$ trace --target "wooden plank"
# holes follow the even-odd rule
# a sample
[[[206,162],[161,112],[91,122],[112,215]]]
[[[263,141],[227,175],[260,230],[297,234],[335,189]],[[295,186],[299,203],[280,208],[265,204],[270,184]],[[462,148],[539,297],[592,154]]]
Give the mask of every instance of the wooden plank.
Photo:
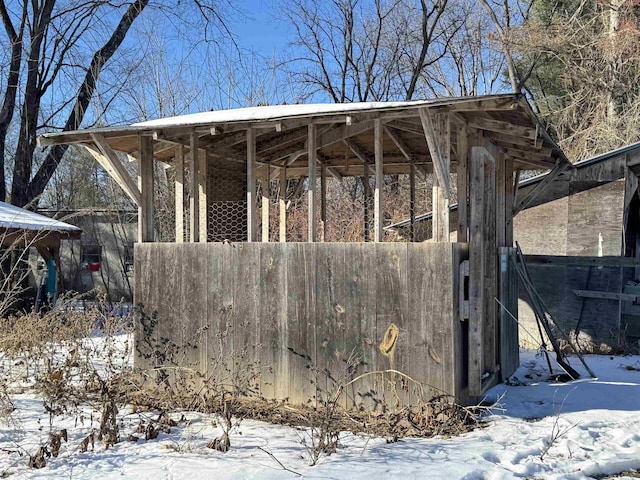
[[[485,164],[484,186],[485,190],[484,222],[487,226],[484,231],[485,235],[483,242],[485,250],[485,274],[483,299],[485,303],[485,311],[483,339],[484,347],[484,372],[494,373],[497,365],[497,351],[498,347],[497,340],[498,329],[497,324],[497,312],[495,299],[498,295],[498,257],[496,228],[494,227],[497,223],[496,192],[497,188],[496,181],[496,175],[497,159],[488,154]]]
[[[506,183],[512,184],[512,180],[510,177],[507,181],[506,174],[505,155],[500,153],[495,159],[496,163],[496,185],[495,189],[496,227],[496,246],[501,247],[506,246]]]
[[[631,268],[640,267],[640,258],[611,256],[564,256],[542,255],[524,255],[525,259],[528,265],[553,266],[590,266],[621,267],[629,267]]]
[[[508,122],[494,120],[486,118],[476,119],[467,122],[470,128],[500,133],[504,135],[510,135],[515,137],[526,138],[533,140],[536,138],[536,133],[535,128],[521,127]]]
[[[141,204],[139,208],[139,242],[154,242],[154,186],[153,163],[153,141],[151,137],[143,136],[139,136],[139,143],[140,160],[138,165],[139,171],[141,199]]]
[[[505,217],[505,246],[512,247],[514,239],[513,224],[513,207],[514,201],[513,160],[506,156],[504,164],[505,190],[504,215]]]
[[[84,146],[98,162],[134,202],[140,207],[142,201],[141,192],[118,158],[116,153],[109,145],[104,137],[98,134],[91,134],[92,139],[99,151],[95,150],[89,146]]]
[[[555,167],[543,179],[521,199],[513,209],[513,215],[515,215],[525,208],[531,203],[561,174],[571,165],[566,162],[557,162]]]
[[[287,212],[286,203],[287,185],[286,168],[280,169],[279,184],[279,241],[283,243],[286,242],[286,224]]]
[[[371,224],[370,217],[371,215],[370,210],[372,194],[370,184],[368,169],[365,169],[365,175],[361,177],[363,188],[363,212],[364,242],[370,242],[370,237]]]
[[[410,193],[409,204],[409,238],[411,242],[415,242],[416,240],[415,224],[416,212],[416,204],[415,195],[416,191],[415,178],[415,165],[413,165],[410,171],[409,180]]]
[[[256,154],[255,131],[253,128],[248,128],[247,131],[247,241],[252,242],[256,241],[257,234],[256,201],[256,181],[255,172]]]
[[[484,351],[484,341],[483,328],[485,313],[484,301],[485,261],[485,253],[484,242],[486,225],[484,217],[485,195],[485,174],[486,150],[481,147],[473,147],[471,151],[470,166],[470,211],[469,272],[469,353],[468,379],[470,396],[479,396],[482,392],[481,378],[483,373],[484,361],[483,357]]]
[[[436,177],[432,189],[432,206],[433,210],[432,223],[432,237],[435,242],[450,242],[449,231],[450,226],[449,221],[450,210],[449,207],[449,194],[447,189],[440,179]],[[450,120],[448,114],[436,114],[437,126],[434,131],[439,148],[440,160],[442,163],[442,168],[448,179],[450,168]]]
[[[457,170],[457,187],[458,209],[458,226],[457,241],[464,243],[468,242],[469,236],[468,227],[469,229],[468,206],[469,174],[469,164],[468,166],[469,151],[468,132],[466,126],[462,126],[457,129],[457,157],[458,161]]]
[[[192,242],[198,242],[200,237],[199,231],[200,225],[199,214],[200,216],[199,199],[199,139],[194,130],[190,135],[190,169],[191,171],[189,195],[190,199],[190,212],[189,241]]]
[[[208,212],[207,187],[208,155],[206,150],[200,148],[199,153],[198,185],[199,207],[199,242],[206,243],[208,239]]]
[[[327,168],[324,164],[321,168],[321,187],[320,192],[321,202],[321,211],[320,215],[321,221],[321,241],[324,242],[326,238],[327,224],[327,172]]]
[[[632,301],[636,301],[640,296],[639,294],[620,293],[612,292],[600,291],[578,290],[573,290],[573,293],[580,297],[589,298],[600,299],[615,300]]]
[[[270,179],[268,167],[267,166],[267,171],[261,183],[261,219],[262,223],[261,227],[261,241],[265,243],[269,242],[270,218],[269,212],[270,206]]]
[[[439,141],[437,132],[434,126],[436,122],[434,119],[434,114],[430,112],[426,107],[419,110],[423,129],[431,157],[438,184],[444,188],[444,194],[446,198],[450,198],[450,173],[445,162],[444,154],[441,150],[441,144]]]
[[[174,166],[175,170],[175,243],[183,243],[185,234],[184,209],[184,146],[178,144],[175,148]]]
[[[317,241],[316,203],[316,174],[317,152],[317,148],[316,144],[317,140],[317,129],[315,124],[309,124],[308,129],[308,137],[307,141],[308,147],[308,242],[313,242]]]
[[[406,371],[411,353],[409,347],[413,340],[407,336],[407,323],[409,315],[407,272],[407,255],[408,243],[396,242],[382,244],[376,244],[369,248],[375,249],[372,253],[377,262],[376,277],[376,325],[377,339],[376,343],[379,347],[379,368],[402,371]],[[407,393],[391,386],[400,379],[393,374],[386,374],[382,383],[384,400],[390,404],[394,404],[396,400],[407,402]],[[387,331],[394,325],[399,335],[392,349],[384,354],[381,346]]]
[[[383,132],[381,119],[374,122],[374,146],[375,168],[374,212],[374,242],[381,242],[383,237],[384,218],[383,217],[384,206],[383,189],[384,185],[383,162]]]

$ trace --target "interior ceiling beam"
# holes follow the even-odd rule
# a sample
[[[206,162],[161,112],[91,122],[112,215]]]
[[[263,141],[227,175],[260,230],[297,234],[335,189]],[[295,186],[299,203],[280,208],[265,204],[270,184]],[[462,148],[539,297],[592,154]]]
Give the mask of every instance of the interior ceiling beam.
[[[567,162],[562,162],[558,160],[554,168],[532,189],[514,206],[513,211],[514,216],[534,201],[542,192],[546,190],[551,183],[568,168],[572,165]]]
[[[390,126],[385,125],[383,128],[388,137],[390,138],[405,158],[411,163],[415,163],[415,155],[411,153],[411,151],[399,134],[397,134]],[[418,171],[422,174],[423,177],[426,181],[427,173],[423,168],[417,167]]]
[[[537,133],[535,128],[531,128],[518,126],[508,122],[484,118],[475,118],[468,121],[468,126],[479,130],[488,131],[534,140],[537,138]]]

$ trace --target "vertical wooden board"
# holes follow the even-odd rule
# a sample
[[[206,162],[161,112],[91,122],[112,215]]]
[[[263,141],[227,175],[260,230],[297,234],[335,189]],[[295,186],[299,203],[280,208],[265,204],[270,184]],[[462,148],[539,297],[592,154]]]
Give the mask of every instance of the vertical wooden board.
[[[408,338],[407,329],[408,304],[406,291],[407,287],[407,243],[388,243],[375,245],[375,255],[377,264],[376,305],[377,344],[380,346],[388,329],[394,324],[398,330],[397,339],[393,347],[387,346],[387,354],[382,353],[385,348],[380,349],[380,360],[385,369],[392,369],[402,371],[406,368],[408,360],[410,339]],[[401,391],[400,378],[393,373],[384,377],[391,382],[384,386],[385,390],[385,400],[390,405],[394,404],[396,394],[403,403],[407,398],[406,392]]]
[[[365,372],[367,368],[367,355],[363,347],[362,315],[363,309],[362,303],[364,294],[362,290],[363,270],[361,243],[343,243],[344,252],[342,260],[344,262],[343,283],[344,293],[340,302],[343,311],[344,337],[344,350],[347,357],[353,353],[357,358],[357,366],[352,370],[349,380]],[[361,380],[350,385],[344,392],[344,406],[348,409],[357,407],[361,402],[362,395],[358,395],[363,384]],[[365,377],[369,386],[369,378]],[[371,390],[368,386],[365,391]]]
[[[407,294],[409,303],[408,330],[408,336],[412,344],[411,360],[408,364],[406,372],[409,376],[422,384],[425,391],[421,392],[425,397],[429,396],[427,384],[431,383],[430,373],[432,361],[429,356],[429,348],[432,342],[430,325],[432,320],[430,313],[431,309],[426,307],[426,299],[429,295],[429,289],[432,285],[431,276],[431,259],[429,245],[421,243],[408,245],[408,267]]]
[[[287,378],[287,374],[284,368],[286,358],[280,352],[286,351],[286,324],[282,325],[282,312],[286,311],[287,289],[285,272],[286,264],[286,259],[283,255],[282,245],[274,243],[261,245],[259,281],[259,316],[258,320],[260,349],[259,355],[261,370],[261,395],[268,399],[285,399],[288,395],[288,382],[281,386],[281,376]],[[285,332],[279,332],[284,326]]]
[[[468,162],[469,154],[468,147],[469,149],[468,134],[466,126],[461,126],[457,132],[457,154],[458,158],[457,175],[458,226],[458,234],[457,241],[465,243],[468,241],[468,205],[469,167]]]
[[[505,246],[509,247],[513,246],[513,215],[514,193],[513,158],[505,158],[505,206],[504,204],[505,211]]]
[[[317,400],[326,400],[336,393],[343,376],[344,347],[343,330],[340,325],[344,320],[343,308],[340,302],[344,303],[343,299],[344,269],[344,248],[338,243],[320,244],[315,248],[316,282],[315,315],[316,355],[314,363],[318,373],[317,384]]]
[[[470,226],[469,257],[470,263],[469,286],[469,363],[468,368],[469,392],[470,396],[478,396],[482,394],[481,381],[484,366],[483,355],[484,350],[483,341],[483,329],[485,312],[484,301],[485,252],[484,243],[486,225],[484,216],[485,204],[485,150],[479,147],[473,147],[470,162]]]
[[[148,345],[146,332],[148,332],[152,314],[151,308],[151,288],[153,281],[153,272],[149,271],[152,244],[136,243],[134,247],[134,304],[137,310],[137,315],[134,333],[135,356],[134,363],[137,368],[147,368],[152,365],[151,350]]]
[[[174,166],[175,164],[175,183],[174,192],[175,214],[175,243],[184,243],[184,230],[185,225],[184,220],[184,145],[177,145],[175,149]]]
[[[493,373],[497,364],[497,329],[496,304],[495,299],[498,295],[497,286],[497,263],[498,259],[496,241],[496,230],[490,226],[496,225],[496,162],[489,157],[485,163],[485,209],[484,216],[486,224],[490,227],[485,229],[484,245],[485,249],[485,273],[484,290],[485,312],[484,335],[484,368],[485,372]]]
[[[233,303],[233,276],[230,268],[232,264],[231,255],[236,246],[227,244],[215,243],[208,243],[207,248],[209,255],[207,278],[207,317],[209,324],[207,332],[207,374],[222,377],[227,377],[231,371],[232,347],[232,337],[229,333],[232,327]]]
[[[377,245],[369,243],[360,243],[359,248],[362,268],[359,273],[358,282],[358,292],[360,296],[361,310],[360,317],[361,345],[363,354],[362,367],[365,372],[375,372],[385,369],[388,362],[382,358],[378,348],[384,331],[378,333],[377,326],[377,296],[378,264],[375,254]],[[357,399],[364,407],[379,411],[382,406],[380,402],[383,390],[383,384],[382,375],[374,374],[366,377],[357,383]]]
[[[289,396],[292,404],[306,404],[314,400],[315,388],[310,370],[311,365],[315,360],[315,326],[312,322],[315,318],[315,259],[314,254],[316,244],[308,243],[287,243],[287,278],[288,292],[287,305],[289,341],[287,347],[289,355],[290,374],[289,385]]]
[[[206,325],[207,319],[206,315],[207,309],[207,276],[209,255],[206,244],[191,245],[183,244],[174,246],[174,254],[169,262],[173,264],[171,270],[181,271],[182,280],[181,285],[166,283],[166,300],[171,303],[171,309],[179,308],[180,302],[177,298],[183,298],[182,322],[177,322],[173,319],[174,329],[181,329],[182,344],[186,347],[185,359],[191,368],[201,368],[202,364],[206,364],[207,355],[206,348],[200,347],[202,328]],[[167,275],[160,282],[174,273],[167,271]],[[170,293],[169,289],[179,293],[179,297],[174,293]]]
[[[510,185],[513,180],[506,178],[506,160],[504,154],[501,154],[495,159],[496,163],[496,171],[495,175],[496,179],[495,196],[495,201],[496,211],[495,215],[496,221],[496,246],[501,247],[506,245],[506,187],[507,181]]]
[[[461,321],[459,309],[461,292],[464,292],[464,288],[461,289],[461,284],[464,280],[460,273],[460,267],[461,263],[469,258],[469,253],[468,244],[456,243],[452,245],[453,249],[453,260],[452,264],[453,288],[452,345],[453,347],[450,360],[453,366],[453,387],[455,394],[456,401],[462,405],[466,405],[470,403],[468,391],[468,377],[467,373],[468,365],[468,321]]]
[[[256,354],[259,342],[258,333],[258,325],[259,325],[257,292],[259,291],[260,259],[260,244],[254,243],[237,244],[234,250],[232,273],[234,280],[233,303],[233,338],[234,374],[243,376],[251,375],[258,367]]]

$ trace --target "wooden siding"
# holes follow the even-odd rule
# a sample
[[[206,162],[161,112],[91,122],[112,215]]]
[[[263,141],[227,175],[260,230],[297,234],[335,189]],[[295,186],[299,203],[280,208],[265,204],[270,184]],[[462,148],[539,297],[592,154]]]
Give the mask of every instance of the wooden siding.
[[[458,315],[458,265],[467,255],[466,244],[341,243],[169,244],[136,244],[135,257],[135,302],[146,314],[136,327],[137,366],[150,367],[154,361],[153,349],[170,341],[180,346],[189,345],[184,362],[192,367],[211,371],[213,359],[240,355],[258,362],[261,368],[260,391],[267,398],[286,399],[298,404],[316,400],[332,387],[317,383],[342,378],[348,358],[352,352],[360,358],[360,365],[348,374],[352,378],[365,373],[392,369],[465,401],[467,367],[463,364],[465,344]],[[374,408],[379,401],[393,402],[388,382],[376,374],[366,376],[349,386],[345,406],[361,405]],[[398,328],[397,342],[391,354],[383,355],[379,347],[391,324]],[[406,378],[387,373],[386,379],[396,378],[394,390],[409,398]],[[316,370],[329,372],[330,376],[313,377]]]

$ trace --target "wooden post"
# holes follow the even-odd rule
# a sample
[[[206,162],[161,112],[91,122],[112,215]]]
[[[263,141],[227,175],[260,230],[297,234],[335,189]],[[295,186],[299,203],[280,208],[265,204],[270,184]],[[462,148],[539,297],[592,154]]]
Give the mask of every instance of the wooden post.
[[[247,242],[254,242],[256,239],[256,191],[255,168],[256,151],[255,138],[255,130],[251,127],[247,129],[247,193]]]
[[[184,243],[184,161],[184,145],[178,145],[175,149],[175,243]]]
[[[435,175],[432,193],[433,203],[432,208],[433,212],[432,219],[433,240],[436,242],[450,242],[449,229],[449,194],[442,179]],[[439,146],[441,169],[444,175],[448,177],[450,172],[450,124],[449,113],[437,114],[437,130],[435,131],[436,141]]]
[[[410,217],[410,222],[409,237],[411,242],[416,242],[415,221],[415,179],[416,167],[413,162],[410,167],[409,181],[410,189],[410,199],[409,203]]]
[[[270,214],[269,210],[270,206],[270,174],[269,167],[267,164],[266,169],[267,170],[261,183],[262,184],[261,193],[261,217],[262,221],[261,234],[261,242],[269,242],[270,218]]]
[[[468,243],[469,235],[468,229],[469,227],[468,212],[469,192],[468,194],[469,184],[469,164],[468,160],[469,156],[469,152],[468,131],[466,126],[460,126],[457,131],[457,158],[458,162],[457,171],[457,186],[458,208],[458,225],[457,242]]]
[[[198,174],[199,200],[199,241],[202,243],[206,243],[208,239],[208,217],[207,212],[208,208],[207,193],[207,183],[208,159],[206,150],[200,148],[199,153],[199,170]]]
[[[327,223],[327,214],[326,191],[327,186],[326,183],[327,166],[323,164],[321,168],[321,187],[320,191],[321,203],[321,242],[325,242]]]
[[[513,213],[514,191],[513,159],[511,157],[507,157],[504,164],[505,172],[505,214],[505,247],[513,247]]]
[[[286,168],[280,168],[279,187],[279,241],[285,244],[286,240],[286,199],[287,189]]]
[[[484,194],[486,151],[483,147],[473,147],[471,151],[470,168],[470,208],[469,273],[469,347],[468,373],[469,395],[478,396],[482,394],[482,378],[484,364],[483,355],[484,351],[483,338],[484,312],[484,291],[485,253],[484,242],[485,234],[484,207],[485,203]]]
[[[370,214],[371,193],[369,170],[368,165],[364,165],[364,176],[362,177],[363,191],[364,202],[363,205],[364,238],[364,242],[370,242],[370,227],[371,229]]]
[[[374,146],[375,168],[375,180],[374,203],[374,242],[382,242],[384,221],[383,216],[384,205],[383,192],[384,179],[383,170],[383,128],[381,119],[374,120]]]
[[[153,138],[150,136],[138,136],[140,157],[138,167],[139,184],[141,195],[141,204],[139,208],[139,217],[138,242],[154,242],[154,210],[153,212],[154,194],[153,161]]]
[[[199,155],[198,140],[198,135],[193,131],[190,137],[190,165],[191,169],[190,188],[190,218],[189,241],[192,242],[198,242],[200,237],[199,232],[200,225],[199,220],[200,209],[199,206],[199,163],[198,159]]]
[[[316,207],[316,175],[317,153],[316,144],[317,140],[316,135],[316,124],[308,124],[308,182],[308,242],[315,242],[317,238]]]
[[[505,159],[504,154],[500,153],[496,159],[496,183],[495,194],[496,216],[496,247],[502,247],[506,246],[506,211],[505,207],[506,201],[506,184],[507,180],[506,176]],[[512,183],[512,179],[508,179],[509,183]]]

